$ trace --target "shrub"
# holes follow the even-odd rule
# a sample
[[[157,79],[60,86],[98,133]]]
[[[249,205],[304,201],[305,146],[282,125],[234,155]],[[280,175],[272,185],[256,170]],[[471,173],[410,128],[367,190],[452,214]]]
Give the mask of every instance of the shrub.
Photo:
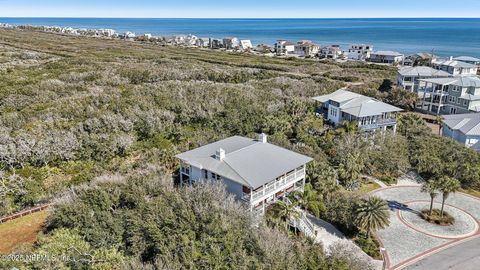
[[[380,247],[379,241],[372,237],[371,236],[367,238],[366,234],[359,233],[357,237],[354,238],[354,242],[367,254],[375,259],[379,260],[382,259],[379,249]]]
[[[429,210],[427,208],[426,210],[422,210],[419,216],[423,219],[430,223],[431,223],[444,226],[445,225],[450,225],[454,224],[455,221],[453,217],[448,213],[444,211],[443,216],[441,215],[441,211],[438,209],[433,209],[431,215]]]

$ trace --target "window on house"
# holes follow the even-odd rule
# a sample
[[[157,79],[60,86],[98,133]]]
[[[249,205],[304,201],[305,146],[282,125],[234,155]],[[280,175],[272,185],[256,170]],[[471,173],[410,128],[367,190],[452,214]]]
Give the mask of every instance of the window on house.
[[[208,179],[208,171],[206,170],[204,170],[204,179]]]
[[[468,105],[468,101],[466,100],[464,100],[463,105],[466,106]]]
[[[216,178],[216,174],[212,172],[211,175],[212,179],[215,179]]]

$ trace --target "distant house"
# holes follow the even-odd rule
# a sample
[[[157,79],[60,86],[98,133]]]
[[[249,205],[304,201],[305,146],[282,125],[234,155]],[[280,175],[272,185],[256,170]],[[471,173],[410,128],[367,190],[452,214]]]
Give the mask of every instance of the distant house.
[[[273,52],[273,49],[269,46],[265,44],[259,44],[255,47],[255,51],[261,53],[269,53]]]
[[[452,58],[454,59],[452,60],[464,62],[470,64],[478,66],[480,66],[480,59],[478,58],[467,56],[462,56],[458,57]]]
[[[135,38],[136,37],[135,33],[129,32],[125,32],[124,34],[120,35],[120,38],[130,40]]]
[[[412,65],[419,65],[430,64],[430,63],[438,58],[439,57],[431,53],[424,52],[420,52],[406,57],[405,61],[408,61],[412,63]]]
[[[240,49],[244,51],[249,51],[253,49],[253,46],[250,40],[241,40],[240,43]]]
[[[217,49],[224,48],[224,45],[223,40],[219,39],[210,39],[209,43],[209,47],[212,49]]]
[[[421,79],[419,81],[418,91],[420,99],[418,108],[427,112],[439,115],[440,114],[462,114],[474,112],[480,112],[480,78],[473,76],[471,77],[457,77],[443,78]]]
[[[238,38],[234,37],[227,37],[223,39],[223,44],[225,49],[229,50],[236,49],[240,46],[240,42]]]
[[[403,109],[395,107],[370,97],[351,92],[345,89],[340,89],[330,94],[312,98],[320,103],[320,105],[317,109],[317,113],[322,115],[335,125],[338,125],[346,121],[356,121],[360,129],[367,131],[386,130],[387,128],[392,129],[395,133],[397,124],[395,114]]]
[[[401,67],[398,72],[397,77],[397,84],[402,87],[407,91],[416,92],[418,88],[419,82],[420,79],[439,78],[450,77],[451,75],[444,71],[435,69],[430,67],[422,66],[411,67]]]
[[[294,47],[294,54],[305,57],[312,57],[317,55],[320,49],[320,46],[316,44],[309,40],[300,40]]]
[[[321,49],[319,53],[320,57],[321,58],[336,59],[340,57],[342,54],[342,52],[339,46],[328,46],[321,48]]]
[[[177,155],[176,156],[180,161],[180,181],[182,185],[192,184],[196,182],[207,181],[217,182],[225,185],[227,191],[232,194],[239,200],[244,202],[252,211],[263,213],[268,205],[282,198],[293,191],[304,189],[306,172],[306,165],[313,159],[308,157],[269,143],[265,134],[260,134],[257,139],[253,139],[237,136],[230,137]]]
[[[195,46],[200,47],[208,47],[210,42],[208,38],[198,38],[195,42]]]
[[[442,131],[442,136],[451,138],[464,145],[477,151],[480,151],[480,113],[470,113],[472,114],[467,114],[447,115],[443,116]]]
[[[283,55],[289,55],[294,53],[295,49],[295,44],[287,41],[285,40],[279,40],[275,43],[274,48],[276,55],[280,56]]]
[[[370,55],[373,51],[373,47],[372,45],[364,44],[354,44],[352,45],[351,45],[348,51],[348,59],[355,60],[365,60],[371,57],[370,56]]]
[[[386,63],[390,64],[401,63],[404,59],[404,55],[398,52],[392,51],[375,51],[370,54],[370,58],[368,58],[368,61],[376,63]]]
[[[436,60],[432,62],[433,67],[439,70],[442,70],[447,72],[453,75],[454,76],[469,76],[476,75],[478,70],[478,66],[468,63],[461,61],[453,60],[453,58],[449,59],[451,60]]]

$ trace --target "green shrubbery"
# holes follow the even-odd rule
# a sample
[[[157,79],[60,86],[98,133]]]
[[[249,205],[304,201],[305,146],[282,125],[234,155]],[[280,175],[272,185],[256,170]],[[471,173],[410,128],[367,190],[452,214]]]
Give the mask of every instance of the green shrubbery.
[[[373,237],[372,236],[368,237],[364,234],[359,234],[358,236],[354,238],[354,242],[367,254],[372,257],[378,260],[382,260],[382,256],[380,253],[380,245],[378,241]]]
[[[452,225],[455,221],[453,217],[447,212],[444,211],[442,215],[440,209],[433,209],[431,213],[430,214],[430,210],[426,209],[427,210],[422,210],[419,214],[420,217],[428,222],[433,223],[439,225]]]
[[[315,102],[310,97],[331,92],[345,85],[345,81],[357,81],[363,84],[351,88],[406,107],[411,105],[411,95],[393,88],[388,82],[394,80],[395,68],[357,63],[338,64],[296,59],[282,59],[189,49],[150,46],[134,43],[54,36],[45,33],[1,31],[3,48],[19,53],[34,51],[42,55],[36,59],[2,56],[2,61],[19,63],[8,68],[12,72],[0,72],[0,167],[2,186],[0,192],[0,216],[55,198],[73,188],[79,193],[73,199],[77,204],[63,203],[49,223],[49,235],[66,228],[79,235],[96,251],[102,244],[113,258],[121,253],[132,266],[142,262],[161,265],[164,261],[173,268],[181,267],[242,264],[262,268],[316,268],[331,264],[349,266],[344,257],[322,259],[318,247],[287,238],[275,231],[264,230],[253,235],[261,240],[253,240],[243,221],[227,222],[226,216],[244,218],[244,214],[216,211],[211,214],[197,213],[193,204],[188,204],[185,192],[163,191],[153,187],[147,192],[142,177],[153,172],[164,175],[173,175],[178,167],[174,154],[232,135],[252,136],[256,133],[267,132],[271,142],[313,157],[316,161],[308,166],[308,179],[323,205],[319,215],[351,235],[358,233],[352,211],[360,199],[356,193],[344,189],[355,189],[362,174],[369,174],[388,181],[395,179],[413,167],[424,177],[445,174],[459,179],[464,187],[480,189],[480,155],[449,140],[432,136],[422,121],[409,114],[399,117],[398,137],[388,133],[384,136],[367,137],[358,133],[354,124],[350,123],[335,131],[325,128],[323,119],[314,117]],[[121,182],[134,175],[139,183],[112,185],[98,183]],[[241,248],[235,253],[229,241],[239,236]],[[270,237],[286,245],[269,246]],[[209,203],[208,194],[202,194]]]

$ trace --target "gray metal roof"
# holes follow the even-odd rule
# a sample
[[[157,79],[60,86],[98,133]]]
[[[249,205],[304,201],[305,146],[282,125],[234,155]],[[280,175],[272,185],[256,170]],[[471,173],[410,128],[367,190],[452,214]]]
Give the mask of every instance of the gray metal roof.
[[[176,155],[176,157],[198,168],[208,170],[246,186],[251,187],[255,189],[274,180],[278,177],[307,163],[313,160],[312,158],[269,143],[265,143],[252,139],[239,136],[233,136],[192,150]],[[215,159],[215,154],[221,147],[225,152],[225,157],[222,161]]]
[[[418,66],[414,67],[401,67],[398,73],[403,76],[409,76],[428,77],[452,77],[450,76],[452,75],[447,72],[429,67],[425,66]]]
[[[448,60],[444,61],[438,60],[440,61],[434,61],[433,63],[437,65],[450,66],[450,67],[467,68],[475,68],[478,66],[461,61],[453,60]]]
[[[380,101],[376,99],[355,93],[349,91],[345,89],[340,89],[330,94],[316,97],[313,98],[313,99],[322,103],[328,102],[330,100],[340,103],[340,109],[341,111],[357,117],[362,117],[380,115],[386,112],[397,112],[403,110],[399,108]]]
[[[371,55],[376,55],[393,56],[402,56],[404,55],[400,53],[395,51],[374,51],[376,52],[372,52]]]
[[[442,78],[420,79],[420,81],[428,82],[436,84],[445,85],[454,85],[464,87],[473,87],[477,88],[480,87],[480,79],[476,76],[472,76],[470,77],[463,77],[443,78]]]
[[[469,56],[461,56],[453,58],[453,60],[461,61],[474,62],[480,62],[480,59],[478,58],[473,57]]]
[[[453,130],[457,130],[466,135],[480,135],[480,113],[472,113],[470,114],[461,114],[447,115],[443,116],[444,120],[443,123]]]

